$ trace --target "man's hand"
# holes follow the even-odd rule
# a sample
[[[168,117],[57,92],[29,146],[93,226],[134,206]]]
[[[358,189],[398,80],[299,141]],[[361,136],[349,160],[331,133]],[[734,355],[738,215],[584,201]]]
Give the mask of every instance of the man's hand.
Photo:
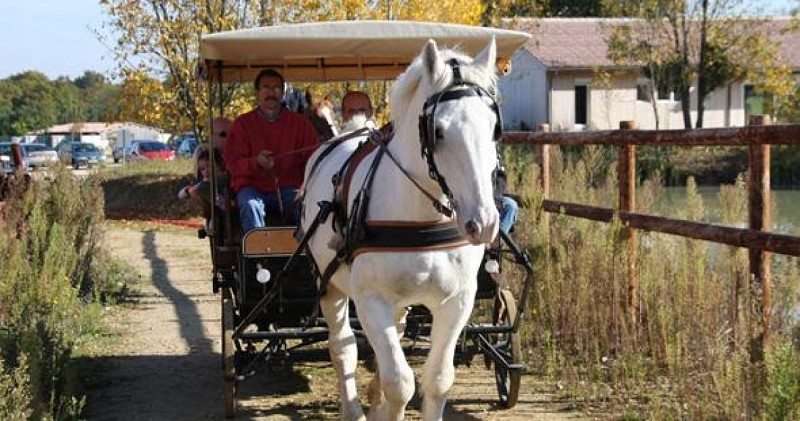
[[[255,158],[257,165],[266,170],[271,170],[274,166],[274,160],[270,151],[264,150],[258,153]]]

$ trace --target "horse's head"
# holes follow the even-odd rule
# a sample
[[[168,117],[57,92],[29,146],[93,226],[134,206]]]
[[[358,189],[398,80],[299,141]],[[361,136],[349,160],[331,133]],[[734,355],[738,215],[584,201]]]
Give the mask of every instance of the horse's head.
[[[498,163],[496,142],[502,132],[499,108],[496,102],[496,49],[494,39],[473,59],[451,50],[439,50],[432,39],[427,44],[420,55],[398,82],[392,94],[392,113],[395,121],[410,124],[409,112],[417,114],[419,147],[427,164],[429,174],[449,200],[460,232],[473,244],[488,243],[498,234],[499,216],[494,200],[492,174]]]

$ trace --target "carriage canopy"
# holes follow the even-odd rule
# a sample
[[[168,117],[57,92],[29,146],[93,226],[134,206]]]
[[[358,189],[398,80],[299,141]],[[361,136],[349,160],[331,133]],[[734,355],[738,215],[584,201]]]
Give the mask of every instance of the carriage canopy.
[[[226,82],[250,82],[262,68],[273,68],[280,71],[288,81],[388,80],[397,77],[419,53],[428,39],[434,39],[440,47],[457,48],[472,56],[481,51],[493,36],[497,42],[498,68],[506,72],[512,54],[530,38],[530,34],[509,30],[453,24],[406,21],[332,21],[263,27],[207,34],[202,37],[200,46],[203,63],[201,75],[208,80]]]

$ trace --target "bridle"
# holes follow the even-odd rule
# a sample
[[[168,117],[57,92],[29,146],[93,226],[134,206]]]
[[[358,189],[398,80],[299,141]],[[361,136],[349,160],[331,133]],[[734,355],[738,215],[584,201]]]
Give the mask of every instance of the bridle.
[[[419,118],[419,131],[421,154],[426,160],[430,177],[437,182],[448,200],[448,205],[443,204],[437,200],[433,203],[437,210],[447,216],[451,216],[455,203],[452,192],[444,177],[438,169],[434,158],[434,154],[439,140],[443,139],[443,135],[435,126],[435,114],[439,104],[445,102],[473,96],[487,99],[492,102],[488,104],[496,116],[496,123],[494,129],[493,141],[499,141],[503,133],[501,111],[495,99],[494,87],[490,88],[491,92],[478,85],[463,80],[458,61],[454,57],[446,62],[451,67],[453,74],[453,79],[450,85],[441,91],[430,96],[424,104],[422,112]]]

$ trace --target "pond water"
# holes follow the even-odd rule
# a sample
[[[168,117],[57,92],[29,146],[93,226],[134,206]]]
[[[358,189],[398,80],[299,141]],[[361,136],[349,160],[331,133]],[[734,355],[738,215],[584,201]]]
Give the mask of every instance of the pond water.
[[[773,210],[772,219],[773,224],[772,232],[800,236],[800,190],[779,190],[773,189],[771,193],[772,199],[776,206]],[[687,198],[687,189],[683,187],[665,187],[661,199],[656,205],[656,212],[662,216],[678,218],[678,210],[686,206]],[[720,211],[719,186],[698,186],[698,192],[703,200],[705,215],[702,222],[720,223]],[[740,227],[746,226],[746,220],[742,220]]]

